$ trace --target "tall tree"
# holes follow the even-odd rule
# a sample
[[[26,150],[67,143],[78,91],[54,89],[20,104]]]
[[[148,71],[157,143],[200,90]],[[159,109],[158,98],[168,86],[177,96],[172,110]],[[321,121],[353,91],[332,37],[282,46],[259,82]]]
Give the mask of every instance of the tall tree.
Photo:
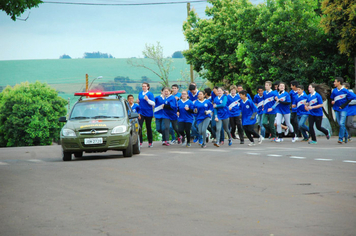
[[[151,66],[148,66],[143,59],[128,59],[127,63],[132,66],[145,68],[145,69],[149,70],[159,77],[161,80],[160,84],[164,87],[169,87],[169,76],[170,72],[175,68],[171,66],[171,65],[173,61],[171,58],[164,58],[163,53],[163,48],[160,44],[160,42],[157,42],[157,45],[154,45],[146,44],[143,52],[143,56],[148,59],[150,59],[150,62],[154,65],[155,65],[157,69],[155,69]]]
[[[10,16],[13,21],[16,21],[17,17],[21,16],[22,12],[23,14],[25,10],[30,9],[33,7],[38,7],[39,4],[43,2],[40,0],[1,0],[0,3],[0,10],[4,11]]]
[[[321,20],[321,24],[327,34],[336,36],[338,41],[337,45],[339,52],[353,58],[354,60],[354,69],[355,89],[356,87],[356,1],[352,0],[324,0],[321,7],[323,14],[323,16]]]
[[[340,53],[345,54],[349,56],[356,56],[356,1],[352,0],[324,0],[322,3],[322,8],[323,16],[321,20],[321,24],[324,29],[326,33],[335,33],[339,37],[338,46]]]

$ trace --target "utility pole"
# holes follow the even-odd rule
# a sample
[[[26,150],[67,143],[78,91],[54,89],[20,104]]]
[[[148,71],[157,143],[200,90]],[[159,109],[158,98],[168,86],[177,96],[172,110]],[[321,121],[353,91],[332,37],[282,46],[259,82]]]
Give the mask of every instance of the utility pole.
[[[88,81],[89,83],[88,78],[88,74],[86,74],[86,90],[84,91],[88,92]]]
[[[190,64],[190,76],[191,82],[194,82],[193,71],[193,66],[194,65]],[[190,2],[188,2],[187,5],[187,17],[189,17],[190,9]],[[189,45],[189,51],[192,47],[192,45],[190,42]]]

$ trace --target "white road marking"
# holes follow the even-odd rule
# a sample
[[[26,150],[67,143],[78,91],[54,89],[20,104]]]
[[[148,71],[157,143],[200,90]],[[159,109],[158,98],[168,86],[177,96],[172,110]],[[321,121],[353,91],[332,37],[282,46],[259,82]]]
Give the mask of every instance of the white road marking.
[[[292,156],[290,156],[290,158],[295,159],[306,159],[306,157]]]
[[[9,165],[9,164],[4,162],[0,162],[0,165]]]
[[[313,160],[320,161],[333,161],[333,159],[325,159],[321,158],[317,158]]]
[[[213,149],[208,149],[204,148],[206,149],[201,148],[201,151],[206,151],[221,152],[226,152],[228,151],[219,148]]]
[[[356,161],[349,160],[345,160],[342,162],[349,163],[356,163]]]
[[[260,155],[260,153],[247,153],[245,154],[252,155]]]
[[[281,157],[282,155],[273,154],[269,154],[266,156],[275,157]]]
[[[37,159],[31,159],[27,161],[31,162],[40,163],[44,161]]]
[[[181,154],[193,154],[193,152],[189,152],[177,151],[171,151],[168,153]]]

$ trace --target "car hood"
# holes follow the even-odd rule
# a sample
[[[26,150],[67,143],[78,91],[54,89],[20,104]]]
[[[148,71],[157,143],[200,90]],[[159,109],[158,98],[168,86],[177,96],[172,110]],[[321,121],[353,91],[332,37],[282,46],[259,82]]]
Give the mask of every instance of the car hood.
[[[64,128],[68,128],[73,130],[76,131],[88,129],[111,129],[119,125],[128,125],[127,119],[123,118],[116,119],[108,118],[106,119],[99,119],[73,120],[68,120]]]

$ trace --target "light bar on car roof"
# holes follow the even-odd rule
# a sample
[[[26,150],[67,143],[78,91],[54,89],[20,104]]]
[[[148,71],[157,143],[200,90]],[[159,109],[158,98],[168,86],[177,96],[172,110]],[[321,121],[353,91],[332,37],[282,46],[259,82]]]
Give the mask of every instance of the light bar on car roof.
[[[125,90],[121,90],[119,91],[104,91],[106,92],[97,91],[83,92],[75,93],[74,96],[79,96],[96,97],[100,97],[112,95],[123,94],[127,92]]]

